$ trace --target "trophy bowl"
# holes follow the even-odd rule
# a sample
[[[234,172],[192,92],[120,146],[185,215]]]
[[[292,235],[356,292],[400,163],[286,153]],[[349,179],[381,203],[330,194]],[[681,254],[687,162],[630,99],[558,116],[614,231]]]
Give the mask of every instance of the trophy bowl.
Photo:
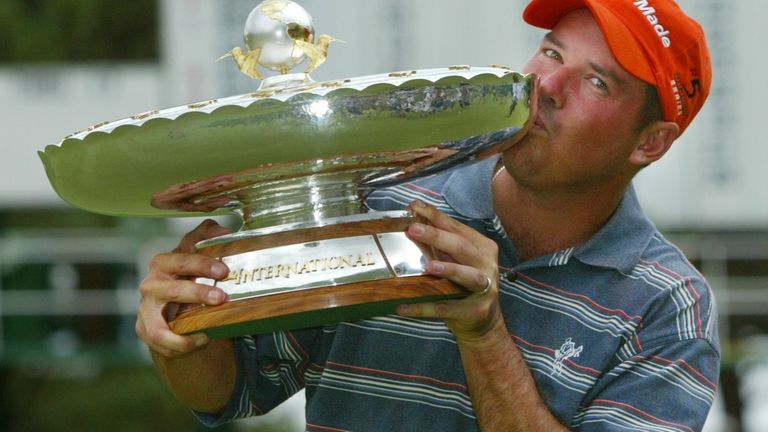
[[[406,211],[371,212],[365,205],[365,197],[373,191],[490,157],[515,144],[526,132],[534,118],[537,80],[531,75],[521,75],[506,68],[460,66],[389,73],[316,83],[307,73],[323,61],[307,46],[326,48],[330,37],[320,37],[316,45],[311,21],[288,16],[301,11],[285,0],[268,0],[254,8],[260,21],[280,21],[305,52],[309,65],[303,73],[287,73],[298,61],[294,50],[283,50],[283,67],[268,36],[287,32],[246,29],[247,55],[242,49],[229,52],[245,74],[260,75],[257,65],[281,72],[264,79],[259,89],[251,93],[143,113],[125,119],[97,124],[39,152],[52,187],[66,202],[89,211],[116,216],[172,217],[235,213],[244,221],[239,232],[198,243],[198,253],[219,259],[231,269],[228,277],[220,281],[197,279],[225,290],[231,301],[219,306],[194,305],[186,308],[168,323],[179,334],[203,332],[217,338],[315,326],[391,313],[398,304],[464,297],[470,293],[463,288],[425,273],[432,252],[406,238],[405,231],[413,216]],[[263,65],[261,53],[271,53]]]

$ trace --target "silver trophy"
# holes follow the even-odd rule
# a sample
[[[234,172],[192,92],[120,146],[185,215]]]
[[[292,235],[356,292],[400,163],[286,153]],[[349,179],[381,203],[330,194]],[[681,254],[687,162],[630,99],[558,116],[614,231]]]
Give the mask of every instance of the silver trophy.
[[[462,297],[470,293],[453,283],[426,274],[425,265],[432,253],[407,238],[404,232],[413,217],[406,211],[380,212],[366,210],[365,197],[375,190],[490,157],[516,143],[528,129],[535,110],[536,80],[501,67],[452,67],[391,73],[315,83],[308,73],[326,60],[329,44],[336,39],[324,34],[317,38],[308,12],[292,1],[266,0],[252,11],[245,24],[245,49],[234,48],[224,56],[233,58],[241,71],[261,81],[260,87],[252,93],[148,112],[120,120],[97,124],[39,152],[51,184],[63,200],[83,209],[107,215],[173,217],[189,215],[237,213],[244,223],[238,232],[199,243],[197,252],[218,258],[230,267],[230,275],[223,281],[199,280],[224,289],[232,300],[223,305],[186,307],[169,325],[178,333],[205,332],[216,338],[321,325],[389,313],[399,304]],[[300,73],[289,72],[303,62],[308,66]],[[279,72],[265,78],[260,68]]]

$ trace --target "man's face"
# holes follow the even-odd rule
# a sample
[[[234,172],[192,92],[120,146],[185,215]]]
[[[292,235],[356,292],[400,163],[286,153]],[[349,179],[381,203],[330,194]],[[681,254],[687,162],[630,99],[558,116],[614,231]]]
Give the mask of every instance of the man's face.
[[[586,10],[578,10],[565,15],[554,29],[544,37],[538,50],[522,70],[527,73],[535,73],[540,77],[539,112],[533,127],[524,139],[504,153],[506,168],[521,185],[553,191],[589,188],[610,180],[624,182],[630,178],[635,167],[627,159],[640,138],[636,130],[637,114],[645,99],[645,84],[622,69],[613,57],[609,48],[591,14]]]

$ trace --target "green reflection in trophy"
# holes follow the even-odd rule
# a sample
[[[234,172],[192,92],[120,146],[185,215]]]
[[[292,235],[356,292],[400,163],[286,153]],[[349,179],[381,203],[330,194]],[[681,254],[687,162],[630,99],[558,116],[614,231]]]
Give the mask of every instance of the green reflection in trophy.
[[[230,268],[230,275],[223,281],[200,280],[228,291],[231,301],[221,306],[191,306],[172,320],[170,328],[180,333],[205,331],[215,338],[319,325],[391,313],[397,304],[467,296],[465,289],[426,274],[424,266],[431,254],[406,238],[404,232],[412,217],[407,211],[384,212],[368,211],[363,201],[370,192],[492,156],[514,144],[525,134],[535,111],[536,79],[503,68],[462,66],[388,73],[322,82],[314,82],[308,73],[325,61],[331,36],[316,37],[311,18],[297,3],[283,0],[267,0],[250,12],[245,29],[246,47],[229,51],[241,71],[263,82],[251,93],[148,112],[120,120],[97,124],[39,152],[52,186],[65,201],[89,211],[118,216],[175,217],[189,215],[235,213],[243,219],[241,231],[198,244],[198,252],[223,260]],[[303,72],[289,72],[307,58]],[[277,72],[266,78],[260,68]]]

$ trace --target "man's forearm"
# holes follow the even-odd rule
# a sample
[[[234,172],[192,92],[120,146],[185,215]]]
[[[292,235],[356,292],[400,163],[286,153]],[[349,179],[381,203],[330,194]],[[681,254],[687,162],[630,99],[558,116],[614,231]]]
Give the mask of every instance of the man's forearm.
[[[232,340],[213,340],[202,349],[180,357],[169,358],[152,351],[152,357],[161,375],[179,400],[188,407],[197,411],[214,414],[219,413],[224,409],[234,389],[236,370],[234,358],[234,346]]]
[[[471,397],[481,430],[485,432],[498,431],[568,431],[551,413],[539,395],[532,376],[523,359],[522,354],[512,340],[502,320],[480,341],[465,342],[459,341],[459,349]]]

